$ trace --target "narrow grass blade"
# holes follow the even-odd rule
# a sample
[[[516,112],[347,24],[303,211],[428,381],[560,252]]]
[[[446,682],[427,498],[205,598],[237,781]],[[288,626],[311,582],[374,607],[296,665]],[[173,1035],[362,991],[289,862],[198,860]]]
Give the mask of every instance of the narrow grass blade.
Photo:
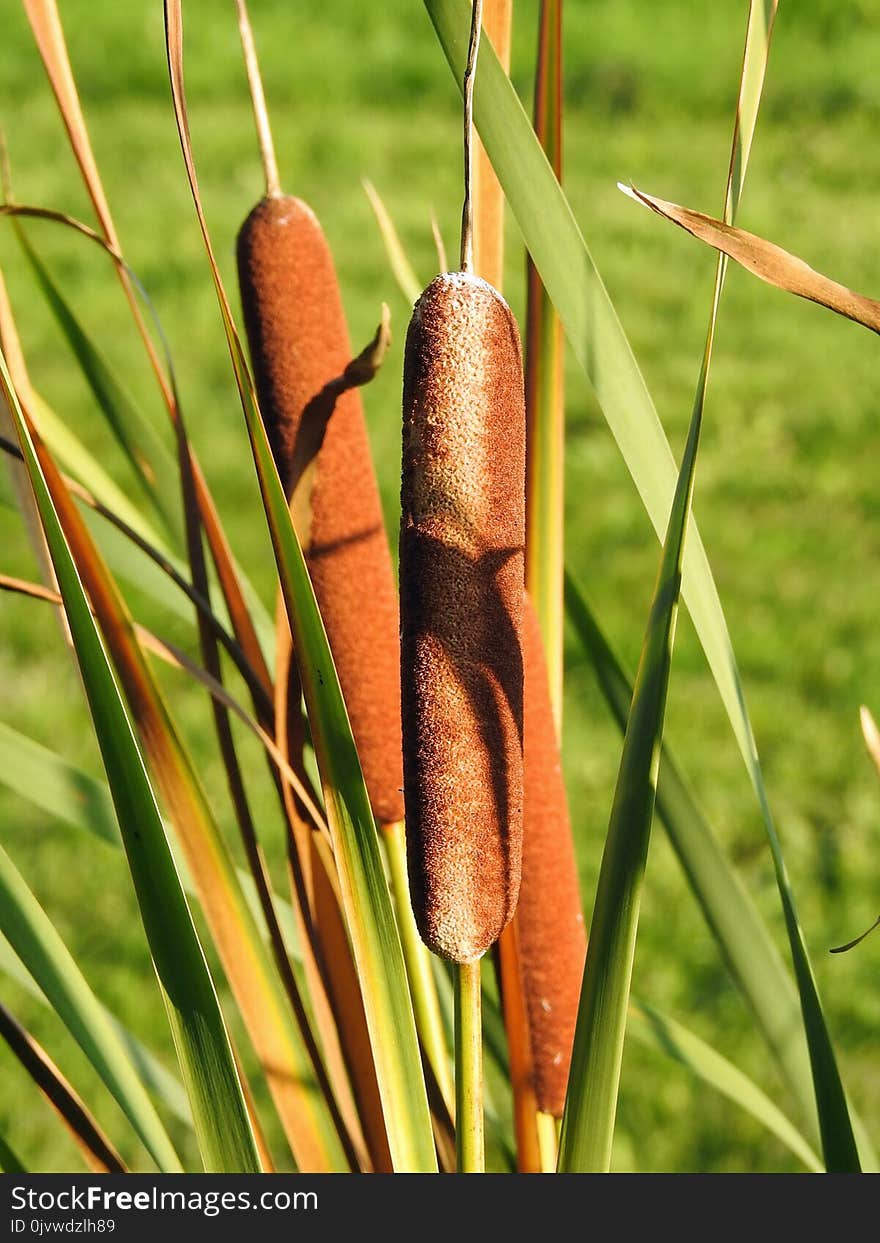
[[[9,379],[5,361],[0,354],[0,378],[10,404],[62,594],[78,660],[113,796],[150,948],[173,1033],[207,1170],[256,1172],[259,1164],[227,1035],[212,982],[178,878],[150,783],[74,562],[33,441]]]
[[[183,82],[181,6],[179,0],[166,0],[165,9],[169,69],[182,152],[214,282],[252,447],[298,659],[321,778],[346,919],[360,979],[394,1167],[398,1171],[435,1171],[436,1161],[426,1092],[404,963],[374,823],[340,687],[302,553],[268,443],[250,377],[214,256],[200,200],[189,135]]]
[[[695,237],[732,259],[761,280],[782,290],[814,302],[880,334],[880,302],[857,293],[817,272],[802,260],[769,241],[706,215],[650,195],[638,189],[621,185],[621,189],[661,217],[674,223]]]
[[[48,470],[56,503],[61,507],[68,536],[76,550],[78,562],[90,588],[90,594],[166,802],[218,950],[300,1167],[311,1171],[333,1168],[332,1139],[324,1130],[325,1111],[280,984],[261,938],[258,926],[228,850],[211,815],[203,789],[174,730],[155,681],[137,641],[132,624],[81,523],[79,516],[49,458],[43,458],[44,469]]]
[[[420,283],[400,241],[399,236],[387,208],[375,187],[369,180],[363,179],[362,184],[377,221],[392,272],[403,295],[411,306],[418,300],[423,287]]]
[[[98,219],[107,238],[115,247],[116,238],[82,113],[68,56],[55,0],[21,0],[28,18],[76,158],[79,164]]]
[[[806,1122],[814,1143],[820,1142],[808,1051],[804,1035],[796,990],[778,952],[749,895],[721,849],[667,746],[663,745],[656,807],[689,883],[737,985],[749,1005]],[[566,580],[566,600],[569,617],[590,661],[616,724],[624,732],[632,698],[632,687],[580,589],[569,574]]]
[[[127,1051],[64,943],[6,852],[0,847],[0,928],[44,994],[55,1012],[77,1042],[127,1117],[162,1172],[181,1171],[180,1161],[162,1124],[130,1061]]]
[[[105,783],[94,778],[56,753],[0,722],[0,780],[5,785],[55,819],[76,829],[88,832],[118,849],[122,844],[110,792]],[[276,894],[273,898],[290,955],[295,960],[299,958],[298,939],[292,908]],[[237,870],[238,881],[252,911],[257,914],[259,906],[250,876],[242,870]],[[186,872],[185,861],[178,860],[178,868],[188,892],[195,893],[193,882]]]
[[[644,1003],[632,1002],[628,1022],[628,1031],[641,1043],[655,1048],[687,1068],[695,1076],[746,1111],[775,1136],[813,1173],[824,1171],[822,1161],[793,1124],[752,1080],[714,1049],[688,1029]]]
[[[563,333],[559,317],[532,258],[528,255],[525,361],[525,386],[527,419],[526,542],[526,584],[540,623],[557,734],[561,738],[562,714],[563,656],[564,477],[565,435]],[[563,150],[562,39],[562,0],[541,0],[534,114],[535,131],[557,180],[561,183]]]
[[[601,866],[590,931],[568,1091],[560,1141],[559,1166],[560,1172],[603,1172],[609,1169],[641,897],[655,802],[665,710],[678,609],[683,549],[690,512],[703,404],[695,405],[642,649]]]
[[[33,1037],[24,1029],[4,1006],[0,1003],[0,1034],[29,1075],[70,1131],[87,1164],[95,1173],[125,1173],[126,1169],[118,1153],[83,1102],[52,1060]]]
[[[127,392],[106,358],[83,327],[75,311],[65,298],[17,221],[16,230],[37,281],[73,353],[114,437],[128,460],[145,496],[164,529],[173,536],[179,531],[180,521],[169,501],[179,492],[178,474],[173,456]]]
[[[23,464],[9,461],[7,465],[17,506],[22,518],[29,542],[39,566],[41,579],[50,585],[55,585],[51,561],[30,484]],[[23,383],[29,387],[29,382],[19,338],[14,324],[3,274],[0,269],[0,348],[9,361],[10,372],[19,389]],[[12,441],[17,443],[11,414],[4,399],[0,399],[0,434],[11,437]]]

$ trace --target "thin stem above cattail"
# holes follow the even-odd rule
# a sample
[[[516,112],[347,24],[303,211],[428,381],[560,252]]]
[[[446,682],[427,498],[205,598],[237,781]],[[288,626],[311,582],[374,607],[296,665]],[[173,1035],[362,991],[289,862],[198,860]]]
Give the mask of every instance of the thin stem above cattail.
[[[236,0],[239,22],[239,29],[263,167],[267,197],[279,197],[282,192],[263,86],[252,30],[245,0]]]
[[[463,83],[464,159],[464,200],[462,214],[460,263],[462,272],[473,272],[473,216],[472,199],[473,165],[473,93],[482,22],[483,0],[473,0],[472,17],[467,60]]]

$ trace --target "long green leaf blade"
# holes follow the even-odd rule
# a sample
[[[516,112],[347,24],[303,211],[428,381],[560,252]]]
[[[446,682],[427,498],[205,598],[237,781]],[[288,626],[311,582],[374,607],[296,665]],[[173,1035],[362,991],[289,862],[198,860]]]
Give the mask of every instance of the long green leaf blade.
[[[180,1082],[148,1048],[108,1009],[101,1007],[126,1050],[145,1087],[151,1091],[180,1122],[192,1129],[192,1117],[187,1096]],[[0,934],[0,970],[41,1004],[48,1007],[49,1003],[45,994],[18,957],[5,937]]]
[[[66,946],[6,852],[0,846],[0,928],[40,987],[55,1011],[97,1071],[161,1170],[165,1172],[179,1172],[181,1168],[179,1159],[164,1128],[131,1063],[122,1043]]]
[[[525,388],[527,421],[526,538],[526,585],[540,622],[557,735],[562,734],[565,444],[564,340],[559,316],[532,260],[528,255],[525,361]],[[535,87],[534,128],[557,179],[562,180],[563,134],[562,0],[541,0],[538,57]]]
[[[2,355],[0,355],[0,379],[13,415],[61,590],[77,657],[113,797],[144,924],[190,1100],[203,1159],[208,1171],[257,1172],[260,1166],[229,1041],[213,985],[168,846],[158,807],[134,735],[52,500]]]
[[[17,220],[15,227],[38,283],[116,440],[128,460],[145,496],[164,528],[177,540],[181,520],[172,503],[180,491],[174,457],[127,392],[108,361],[82,325],[75,311],[63,295]]]
[[[609,1169],[641,898],[654,810],[666,702],[679,601],[682,557],[692,497],[702,409],[699,402],[694,410],[641,654],[603,855],[590,931],[568,1090],[560,1140],[559,1163],[560,1172],[603,1172]]]
[[[693,892],[738,987],[750,1008],[798,1106],[812,1144],[821,1145],[809,1055],[796,988],[768,931],[744,885],[724,853],[667,744],[663,743],[656,809]],[[566,573],[566,603],[569,619],[590,661],[615,722],[624,732],[632,696],[632,685],[573,575]],[[877,1169],[877,1158],[865,1129],[853,1113],[863,1168]]]
[[[628,1022],[629,1032],[643,1044],[654,1047],[689,1069],[697,1077],[749,1113],[780,1140],[812,1172],[822,1172],[824,1168],[819,1157],[792,1123],[751,1079],[694,1033],[646,1004],[632,1001]]]

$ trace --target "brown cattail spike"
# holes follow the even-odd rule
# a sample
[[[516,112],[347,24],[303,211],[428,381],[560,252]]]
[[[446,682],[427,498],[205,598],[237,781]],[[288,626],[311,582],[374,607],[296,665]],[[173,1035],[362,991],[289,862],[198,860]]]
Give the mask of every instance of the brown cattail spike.
[[[437,276],[416,305],[407,336],[404,367],[402,520],[400,554],[404,760],[409,869],[414,909],[421,936],[434,951],[457,962],[473,961],[489,949],[514,913],[520,882],[522,829],[522,651],[525,434],[521,349],[517,324],[503,299],[488,283],[462,272]]]
[[[399,674],[398,610],[393,571],[360,396],[355,387],[341,393],[338,382],[352,358],[332,255],[316,217],[304,202],[288,195],[263,199],[246,219],[238,237],[238,265],[243,308],[259,399],[276,465],[289,497],[308,471],[308,528],[299,532],[350,718],[374,814],[380,823],[394,823],[403,817]]]
[[[586,939],[574,850],[539,623],[530,599],[526,596],[524,616],[524,810],[522,879],[518,911],[520,957],[534,1069],[534,1084],[539,1109],[560,1118],[563,1112],[586,952]]]

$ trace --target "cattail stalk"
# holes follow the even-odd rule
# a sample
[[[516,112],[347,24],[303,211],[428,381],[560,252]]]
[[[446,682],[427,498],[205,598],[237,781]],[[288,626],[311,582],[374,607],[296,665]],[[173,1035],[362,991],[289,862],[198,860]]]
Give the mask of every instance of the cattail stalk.
[[[524,587],[524,532],[525,420],[521,350],[516,322],[498,290],[473,275],[472,164],[474,75],[481,27],[482,0],[474,0],[464,86],[465,187],[461,236],[461,271],[437,276],[416,304],[407,337],[404,364],[402,513],[400,555],[404,776],[410,883],[417,926],[428,947],[456,963],[456,1126],[459,1169],[482,1169],[482,1076],[479,960],[513,916],[519,889],[522,835],[522,657],[520,633]]]
[[[457,1169],[458,1173],[482,1173],[485,1169],[484,1142],[484,1123],[482,1099],[482,1049],[480,960],[474,962],[459,964],[456,969],[454,1022],[456,1057],[456,1147]]]

